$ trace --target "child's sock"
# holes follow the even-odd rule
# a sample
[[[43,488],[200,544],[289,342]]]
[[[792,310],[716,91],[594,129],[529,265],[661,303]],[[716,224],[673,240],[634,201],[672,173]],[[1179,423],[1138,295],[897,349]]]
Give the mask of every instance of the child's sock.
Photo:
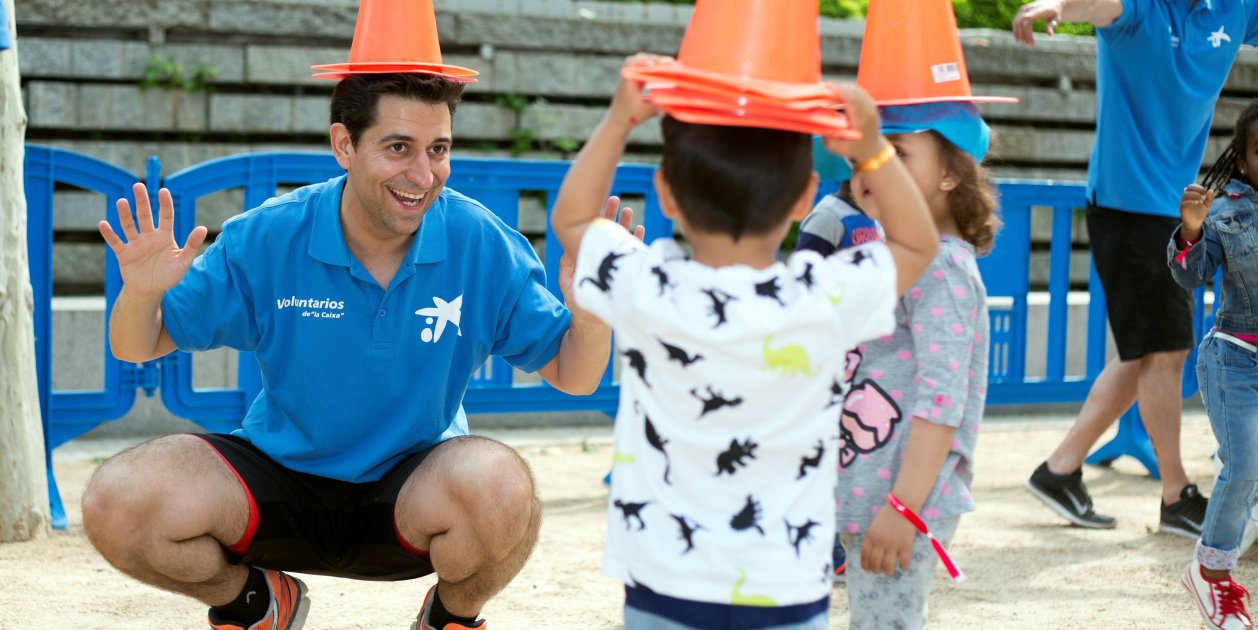
[[[240,623],[246,627],[262,619],[268,608],[270,600],[270,592],[264,573],[260,570],[250,567],[249,575],[241,591],[233,601],[227,604],[220,606],[211,607],[210,612],[217,620],[227,620]]]
[[[474,627],[475,621],[475,617],[470,618],[457,616],[449,612],[444,606],[440,598],[439,589],[437,589],[433,596],[432,605],[429,611],[428,621],[431,626],[438,629],[443,628],[450,623],[454,623],[468,627]]]

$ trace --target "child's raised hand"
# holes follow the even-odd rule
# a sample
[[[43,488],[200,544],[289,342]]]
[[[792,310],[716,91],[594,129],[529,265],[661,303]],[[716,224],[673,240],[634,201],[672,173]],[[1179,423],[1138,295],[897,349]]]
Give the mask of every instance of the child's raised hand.
[[[628,80],[622,77],[619,82],[610,107],[609,116],[626,123],[631,128],[661,113],[656,106],[645,101],[642,94],[643,84]],[[627,58],[623,64],[625,68],[637,66],[652,65],[672,61],[671,57],[646,53],[638,53]]]
[[[825,147],[833,153],[860,162],[875,156],[882,148],[886,142],[880,132],[880,118],[877,107],[864,89],[853,83],[843,83],[835,86],[841,94],[846,104],[845,108],[850,123],[855,130],[860,132],[861,137],[855,140],[827,137],[823,139]]]
[[[1183,225],[1180,236],[1189,241],[1196,241],[1200,237],[1201,229],[1210,207],[1215,197],[1215,191],[1211,190],[1207,191],[1203,186],[1192,184],[1185,188],[1180,204],[1180,214]]]

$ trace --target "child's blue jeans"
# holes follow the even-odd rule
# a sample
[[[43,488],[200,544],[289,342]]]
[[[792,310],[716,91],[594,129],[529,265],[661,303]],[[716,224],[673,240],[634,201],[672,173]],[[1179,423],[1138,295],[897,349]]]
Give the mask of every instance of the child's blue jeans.
[[[1215,570],[1230,570],[1235,567],[1246,524],[1253,508],[1258,502],[1258,353],[1226,339],[1215,332],[1203,338],[1198,350],[1197,373],[1202,397],[1218,444],[1218,457],[1222,465],[1209,500],[1201,538],[1197,547],[1197,559],[1205,568]]]

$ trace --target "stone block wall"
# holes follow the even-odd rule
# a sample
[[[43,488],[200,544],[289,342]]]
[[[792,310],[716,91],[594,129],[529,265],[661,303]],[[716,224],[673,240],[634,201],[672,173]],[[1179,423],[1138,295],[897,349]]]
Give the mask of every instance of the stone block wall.
[[[71,0],[23,0],[16,9],[19,59],[29,124],[28,141],[79,150],[140,174],[148,154],[161,155],[167,173],[219,156],[257,150],[326,150],[328,82],[310,78],[309,65],[347,60],[358,4],[350,0],[117,0],[96,3]],[[507,155],[517,152],[529,157],[560,158],[586,138],[602,114],[623,57],[641,50],[675,55],[691,11],[688,6],[561,0],[435,0],[445,61],[481,70],[480,81],[470,86],[455,121],[456,152],[466,155]],[[1095,116],[1094,40],[1062,36],[1040,41],[1034,49],[1018,46],[1006,32],[966,31],[962,33],[974,93],[1018,97],[1020,103],[979,105],[995,131],[990,166],[999,177],[1081,180],[1085,175]],[[109,202],[96,195],[66,190],[58,198],[56,284],[60,293],[91,293],[98,280],[103,248],[92,234]],[[1258,92],[1258,51],[1243,50],[1218,105],[1207,161],[1219,153],[1239,109]],[[821,22],[824,74],[833,79],[854,79],[864,23],[826,19]],[[185,80],[197,70],[214,74],[208,86],[152,86],[154,69],[162,64],[181,63]],[[205,202],[197,211],[212,230],[240,207],[240,195],[223,194]],[[651,124],[634,132],[629,160],[654,161],[660,140],[658,128]],[[525,230],[536,238],[545,224],[540,203],[522,208]],[[1076,282],[1086,279],[1086,235],[1079,229],[1074,239],[1080,251]],[[1047,223],[1037,220],[1036,238],[1047,239]],[[1032,268],[1047,267],[1046,250]]]

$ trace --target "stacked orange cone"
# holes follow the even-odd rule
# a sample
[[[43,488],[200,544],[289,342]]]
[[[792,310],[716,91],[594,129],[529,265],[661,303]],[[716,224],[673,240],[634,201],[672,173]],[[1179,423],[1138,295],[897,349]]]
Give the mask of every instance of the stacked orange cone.
[[[758,127],[831,136],[854,137],[858,135],[837,108],[843,102],[836,88],[821,82],[819,18],[817,0],[698,0],[676,61],[628,68],[621,72],[627,79],[643,83],[645,98],[673,117],[688,123]]]

